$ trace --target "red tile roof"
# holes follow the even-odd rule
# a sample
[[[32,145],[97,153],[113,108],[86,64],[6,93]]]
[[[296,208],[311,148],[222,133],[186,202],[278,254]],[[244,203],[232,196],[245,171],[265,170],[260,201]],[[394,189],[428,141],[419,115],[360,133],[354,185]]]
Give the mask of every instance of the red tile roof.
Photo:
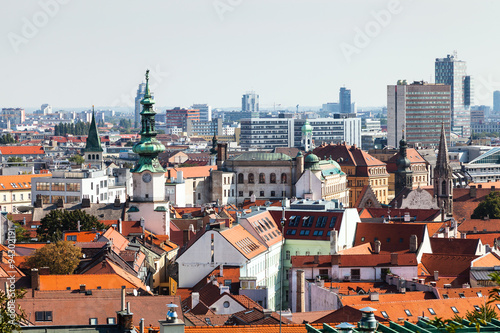
[[[424,253],[422,256],[421,262],[427,272],[432,276],[437,270],[440,281],[442,277],[447,278],[453,278],[450,283],[454,286],[460,286],[464,283],[469,282],[469,274],[472,261],[478,257],[474,255],[464,255],[442,254],[430,254]]]
[[[466,239],[444,238],[430,238],[430,242],[433,254],[446,254],[469,255],[475,255],[479,244],[479,239]]]
[[[266,251],[266,247],[259,242],[259,241],[240,225],[237,225],[231,228],[221,231],[220,234],[230,243],[242,254],[248,259],[250,259],[265,251]]]
[[[493,247],[495,243],[495,240],[500,239],[500,232],[496,232],[494,233],[470,233],[466,235],[467,239],[480,239],[483,245],[488,245],[491,247]]]
[[[39,177],[49,177],[52,175],[50,174],[39,174],[17,175],[0,175],[0,191],[7,190],[27,190],[31,189],[31,179]]]
[[[44,155],[45,153],[43,147],[44,146],[0,146],[0,154],[3,155]]]
[[[417,223],[364,223],[357,223],[356,234],[354,244],[354,246],[360,245],[369,242],[373,242],[378,239],[381,243],[381,251],[397,252],[409,250],[410,242],[410,235],[417,235],[417,248],[419,247],[426,232],[426,225]]]
[[[378,208],[364,208],[363,213],[366,211],[370,214],[371,218],[384,218],[389,219],[389,215],[392,220],[398,217],[401,221],[407,213],[409,215],[411,219],[417,222],[429,221],[433,221],[440,216],[440,209],[414,209]]]
[[[415,253],[401,253],[397,254],[397,265],[393,265],[391,260],[392,254],[384,254],[371,254],[349,255],[338,255],[340,258],[340,267],[366,267],[389,266],[417,266],[418,264]],[[292,256],[291,261],[292,267],[296,268],[317,267],[332,267],[332,255],[316,255],[314,256]]]
[[[209,165],[207,166],[197,166],[191,167],[175,168],[168,168],[166,174],[165,174],[168,179],[172,177],[177,179],[177,172],[179,171],[183,171],[183,177],[184,179],[193,178],[208,177],[210,174],[210,169],[214,170],[218,170],[216,165]]]

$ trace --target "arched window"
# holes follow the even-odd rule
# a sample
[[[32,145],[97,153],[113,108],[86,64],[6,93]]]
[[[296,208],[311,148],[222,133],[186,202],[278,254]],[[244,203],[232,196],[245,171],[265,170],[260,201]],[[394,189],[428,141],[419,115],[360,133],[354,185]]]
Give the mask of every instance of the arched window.
[[[270,176],[270,183],[276,183],[276,175],[275,173],[271,173]]]
[[[241,173],[239,173],[238,176],[238,182],[239,184],[243,184],[244,182],[244,175]]]
[[[95,154],[92,154],[92,160],[93,160],[97,159],[95,158]]]
[[[264,173],[260,173],[259,176],[259,183],[264,184],[265,182],[265,175]]]
[[[91,154],[88,154],[88,160],[92,159],[91,158]]]
[[[250,184],[254,184],[254,174],[252,173],[251,172],[248,176],[248,183]]]
[[[281,176],[281,183],[287,183],[287,177],[286,173],[282,173]]]
[[[446,181],[444,180],[443,179],[441,188],[442,192],[441,190],[442,194],[441,192],[442,195],[446,195],[447,189]]]

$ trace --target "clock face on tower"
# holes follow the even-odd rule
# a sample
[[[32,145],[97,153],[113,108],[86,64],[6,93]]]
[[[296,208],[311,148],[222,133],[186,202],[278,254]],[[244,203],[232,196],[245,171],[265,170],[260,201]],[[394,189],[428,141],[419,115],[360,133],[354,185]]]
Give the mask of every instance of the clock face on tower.
[[[146,183],[149,183],[152,179],[152,177],[150,173],[146,173],[142,176],[142,180]]]

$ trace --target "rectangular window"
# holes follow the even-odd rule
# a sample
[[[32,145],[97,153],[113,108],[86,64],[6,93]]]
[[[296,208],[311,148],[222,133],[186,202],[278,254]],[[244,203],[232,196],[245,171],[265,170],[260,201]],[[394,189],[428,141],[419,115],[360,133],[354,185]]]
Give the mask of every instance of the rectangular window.
[[[337,219],[338,218],[334,216],[334,217],[331,218],[329,226],[330,229],[333,229],[335,225]]]
[[[313,223],[314,220],[314,216],[306,216],[304,217],[303,218],[303,227],[311,227]]]
[[[66,197],[67,203],[77,203],[81,201],[80,197],[78,196],[68,196]]]
[[[16,196],[14,193],[12,196],[12,200],[15,201],[16,200]]]
[[[243,197],[243,191],[239,191],[238,194],[239,197]]]
[[[20,194],[20,200],[24,200],[24,195],[22,194]]]
[[[452,306],[451,308],[454,313],[459,313],[459,312],[455,306]]]
[[[112,325],[116,324],[116,318],[112,317],[108,317],[107,320],[107,324]]]
[[[328,276],[328,269],[320,269],[319,271],[319,275],[324,276]]]
[[[351,280],[355,281],[359,281],[360,279],[360,269],[351,269]]]
[[[38,321],[52,321],[52,311],[36,311],[35,314],[35,320]]]
[[[286,231],[286,235],[295,235],[296,233],[296,229],[289,229]]]
[[[385,311],[381,311],[382,316],[386,319],[390,318],[389,317]]]
[[[52,203],[56,204],[60,198],[61,200],[62,198],[63,204],[64,202],[64,198],[66,197],[59,195],[52,195],[51,202]]]
[[[327,219],[327,217],[325,216],[321,216],[319,217],[318,218],[316,224],[316,228],[321,228],[325,227]]]
[[[54,182],[56,183],[52,183],[52,191],[65,191],[65,183],[64,183]]]
[[[260,191],[260,197],[264,197],[264,191]]]
[[[81,188],[81,184],[79,183],[67,183],[66,186],[66,191],[73,192],[80,192]]]
[[[271,191],[271,197],[275,197],[276,195],[275,196],[275,191]]]
[[[409,311],[411,310],[406,309],[404,310],[405,312],[408,316],[412,316],[411,312]]]
[[[4,202],[7,201],[7,196],[5,195],[3,195],[3,200]]]
[[[229,279],[225,279],[224,282],[224,286],[228,286],[230,287],[232,282],[233,281]]]
[[[98,319],[96,318],[89,318],[89,325],[96,326],[94,325],[98,325]]]
[[[290,251],[286,251],[285,258],[285,260],[290,260]]]
[[[37,183],[36,187],[37,191],[50,191],[50,183],[42,182],[38,182],[40,183]]]

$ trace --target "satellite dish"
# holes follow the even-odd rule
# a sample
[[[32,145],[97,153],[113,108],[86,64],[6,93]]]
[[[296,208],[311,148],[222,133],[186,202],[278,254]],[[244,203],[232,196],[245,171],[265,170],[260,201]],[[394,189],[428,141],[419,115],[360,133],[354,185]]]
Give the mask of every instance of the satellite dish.
[[[136,296],[138,296],[138,293],[136,289],[133,290],[133,295]]]

